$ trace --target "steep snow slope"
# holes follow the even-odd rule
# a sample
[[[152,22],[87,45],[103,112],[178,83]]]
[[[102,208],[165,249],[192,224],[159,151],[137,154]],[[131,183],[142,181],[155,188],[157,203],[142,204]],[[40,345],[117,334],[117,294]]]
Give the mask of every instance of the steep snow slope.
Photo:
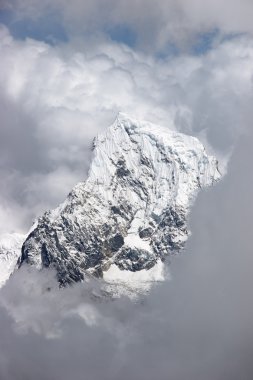
[[[183,247],[188,235],[186,219],[191,202],[200,188],[211,185],[220,178],[217,161],[214,157],[208,156],[203,146],[196,138],[178,133],[149,123],[132,119],[121,113],[112,126],[94,140],[94,155],[87,180],[75,186],[63,204],[54,210],[45,213],[38,221],[38,225],[29,235],[22,248],[22,261],[40,267],[52,266],[56,269],[60,285],[83,280],[85,276],[93,275],[105,278],[107,282],[124,281],[134,281],[133,277],[147,279],[149,272],[152,278],[162,278],[163,264],[165,257],[176,252]],[[159,272],[154,271],[154,267],[160,268]]]
[[[17,262],[21,255],[21,248],[24,241],[25,241],[26,235],[15,233],[12,234],[8,234],[0,235],[0,287],[3,286],[15,269],[17,265]]]

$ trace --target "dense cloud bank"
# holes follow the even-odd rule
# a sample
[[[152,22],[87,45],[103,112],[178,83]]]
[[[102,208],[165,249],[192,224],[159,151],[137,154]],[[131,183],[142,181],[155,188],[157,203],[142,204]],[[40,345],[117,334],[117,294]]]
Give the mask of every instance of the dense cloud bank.
[[[1,56],[0,93],[2,119],[0,133],[0,219],[5,221],[0,226],[0,233],[13,231],[26,232],[35,218],[45,210],[56,206],[63,200],[74,184],[86,177],[91,157],[91,147],[93,136],[111,124],[119,111],[127,112],[134,117],[146,119],[197,136],[224,162],[239,134],[243,131],[245,123],[245,115],[251,111],[252,97],[252,71],[253,42],[249,37],[243,36],[223,42],[206,54],[198,56],[181,55],[172,59],[159,59],[143,53],[136,52],[125,45],[101,41],[96,44],[79,47],[69,44],[54,46],[31,39],[23,41],[13,39],[6,27],[1,27]]]
[[[252,379],[253,369],[251,357],[253,346],[253,309],[251,299],[252,280],[251,223],[252,208],[249,190],[253,182],[252,174],[250,170],[252,135],[241,139],[231,161],[228,175],[216,187],[201,194],[191,216],[192,236],[185,252],[172,259],[171,268],[172,280],[155,287],[147,297],[142,297],[137,303],[126,299],[98,302],[91,301],[84,286],[77,285],[71,289],[46,291],[54,285],[53,274],[49,272],[36,275],[32,271],[28,276],[25,269],[14,276],[1,292],[0,367],[0,376],[2,380],[43,379],[129,379],[212,380]]]

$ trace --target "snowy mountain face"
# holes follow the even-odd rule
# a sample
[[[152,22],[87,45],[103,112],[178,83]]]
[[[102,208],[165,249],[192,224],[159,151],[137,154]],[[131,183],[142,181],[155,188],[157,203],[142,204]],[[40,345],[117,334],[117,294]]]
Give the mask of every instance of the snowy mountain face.
[[[0,287],[2,287],[9,278],[17,266],[18,259],[20,258],[21,250],[22,245],[26,237],[27,236],[17,233],[11,234],[5,234],[0,236]]]
[[[26,262],[39,268],[52,266],[56,269],[59,283],[63,285],[84,280],[88,276],[104,277],[106,281],[111,282],[131,279],[135,281],[139,279],[144,281],[162,279],[163,262],[166,257],[178,251],[183,247],[188,235],[186,220],[190,205],[200,188],[211,185],[220,178],[216,158],[208,156],[203,146],[196,138],[185,135],[145,122],[133,120],[124,115],[119,115],[114,124],[94,140],[94,153],[87,181],[76,185],[62,204],[54,210],[45,213],[38,221],[37,227],[30,233],[23,245],[21,263]]]

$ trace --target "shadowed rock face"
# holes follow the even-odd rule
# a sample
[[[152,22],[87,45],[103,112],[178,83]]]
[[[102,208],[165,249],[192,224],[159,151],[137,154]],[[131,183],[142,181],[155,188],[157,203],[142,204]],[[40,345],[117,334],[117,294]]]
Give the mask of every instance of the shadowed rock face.
[[[29,235],[23,245],[21,263],[25,262],[38,267],[55,267],[61,285],[83,280],[85,276],[90,275],[102,277],[104,272],[114,263],[119,269],[133,272],[150,269],[160,261],[182,248],[188,235],[186,220],[190,204],[199,188],[213,184],[220,176],[215,158],[208,156],[202,144],[195,138],[177,133],[151,124],[130,119],[124,115],[120,115],[113,125],[94,140],[94,154],[87,181],[74,187],[64,203],[54,210],[45,213],[38,221],[38,225]]]

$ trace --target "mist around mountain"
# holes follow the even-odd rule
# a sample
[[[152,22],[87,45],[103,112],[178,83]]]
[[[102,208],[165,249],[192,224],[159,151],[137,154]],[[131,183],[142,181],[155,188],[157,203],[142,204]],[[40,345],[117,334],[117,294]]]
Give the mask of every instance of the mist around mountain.
[[[252,87],[253,31],[252,27],[253,5],[249,0],[156,0],[79,1],[1,0],[0,5],[0,234],[0,265],[3,260],[8,272],[0,273],[2,282],[13,273],[0,290],[0,380],[70,380],[156,379],[161,380],[252,380],[253,319],[252,296],[252,143],[253,97]],[[60,287],[53,265],[38,269],[33,265],[16,265],[23,239],[37,218],[49,210],[54,210],[77,184],[86,181],[92,160],[92,144],[94,136],[103,134],[120,110],[139,120],[145,120],[185,135],[196,137],[206,149],[207,157],[216,156],[223,177],[214,187],[202,188],[188,216],[187,228],[191,234],[179,254],[166,255],[166,265],[161,261],[157,269],[166,268],[163,278],[136,299],[123,294],[114,299],[101,291],[101,283],[106,280],[105,270],[102,276]],[[141,229],[139,239],[116,238],[116,247],[123,242],[133,245],[142,242],[147,249],[151,240]],[[119,265],[141,267],[133,254],[127,262],[126,255]],[[113,272],[115,282],[123,272],[119,268]],[[122,161],[118,173],[126,173]],[[143,272],[127,270],[127,274],[135,275]]]

